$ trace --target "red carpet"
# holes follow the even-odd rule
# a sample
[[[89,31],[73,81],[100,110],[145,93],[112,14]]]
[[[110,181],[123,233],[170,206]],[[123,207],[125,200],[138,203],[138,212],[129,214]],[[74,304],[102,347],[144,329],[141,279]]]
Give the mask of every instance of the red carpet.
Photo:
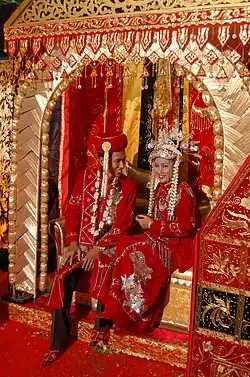
[[[50,367],[42,367],[41,363],[43,356],[49,345],[48,333],[26,325],[12,321],[8,321],[0,326],[0,377],[104,377],[157,377],[161,376],[168,377],[184,377],[183,369],[172,367],[162,363],[121,354],[114,353],[106,354],[99,354],[88,347],[87,343],[77,341],[71,344],[67,351]]]

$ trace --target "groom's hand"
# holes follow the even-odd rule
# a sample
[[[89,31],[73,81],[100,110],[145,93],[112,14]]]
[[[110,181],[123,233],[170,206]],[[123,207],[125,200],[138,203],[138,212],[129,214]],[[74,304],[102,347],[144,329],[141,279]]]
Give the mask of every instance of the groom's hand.
[[[82,268],[83,268],[87,271],[91,270],[93,267],[94,262],[95,260],[98,256],[100,252],[100,247],[96,246],[95,246],[87,252],[83,260]]]
[[[81,257],[81,250],[77,242],[71,242],[65,253],[63,259],[62,257],[61,265],[64,265],[69,259],[70,263],[71,264],[72,264],[74,255],[75,255],[77,252],[79,261]]]

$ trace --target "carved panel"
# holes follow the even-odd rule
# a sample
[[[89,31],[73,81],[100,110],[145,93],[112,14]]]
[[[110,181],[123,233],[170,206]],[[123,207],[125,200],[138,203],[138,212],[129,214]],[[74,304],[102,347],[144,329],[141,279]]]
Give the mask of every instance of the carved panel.
[[[240,278],[244,280],[245,278],[245,274],[240,274],[241,270],[241,265],[247,262],[246,253],[245,256],[241,245],[230,245],[230,240],[228,243],[224,242],[219,243],[213,240],[209,240],[203,239],[201,249],[203,256],[203,267],[201,272],[200,277],[203,282],[212,280],[215,283],[219,285],[225,285],[236,289],[240,289]],[[221,237],[222,240],[226,241],[226,237],[220,236],[218,231],[218,237]],[[243,257],[245,257],[243,261]]]
[[[234,336],[236,329],[236,317],[237,309],[238,295],[236,294],[224,292],[213,290],[207,288],[203,288],[200,297],[198,310],[197,317],[197,327],[204,328],[212,331],[216,331],[230,335]]]
[[[195,8],[204,8],[204,1],[200,0],[147,0],[132,0],[128,1],[118,0],[78,0],[74,1],[70,0],[52,0],[48,1],[40,0],[32,0],[17,20],[17,24],[46,21],[65,19],[74,19],[82,17],[91,17],[122,14],[130,14],[136,12],[165,11],[179,10],[181,9],[185,10]],[[206,2],[206,6],[213,6],[224,5],[224,7],[232,5],[234,6],[237,4],[241,6],[249,2],[246,0],[208,0]]]
[[[41,118],[47,99],[46,93],[41,93],[35,96],[31,93],[24,99],[17,134],[16,165],[16,177],[15,181],[16,197],[15,232],[15,245],[16,249],[15,260],[15,265],[11,272],[15,274],[15,283],[16,289],[29,292],[36,296],[36,290],[38,233],[39,213],[40,167],[41,151],[40,147],[41,141]],[[14,217],[10,215],[10,220]]]
[[[204,334],[198,331],[195,331],[194,338],[193,356],[192,363],[192,369],[190,372],[190,377],[249,377],[250,373],[250,356],[249,347],[242,344],[236,344],[234,341],[225,339],[222,344],[221,339]]]
[[[195,327],[192,332],[191,353],[187,376],[200,377],[230,376],[235,377],[246,377],[250,375],[249,331],[250,327],[249,306],[250,302],[249,293],[249,270],[248,265],[250,253],[249,245],[249,227],[250,159],[249,155],[223,195],[206,219],[199,234],[197,249],[198,255],[197,291],[196,304],[196,320]]]
[[[7,248],[7,235],[8,223],[7,219],[8,213],[9,181],[9,175],[11,155],[12,131],[12,122],[14,99],[14,87],[9,79],[9,74],[11,70],[11,67],[8,61],[4,62],[0,62],[0,243],[1,247]]]

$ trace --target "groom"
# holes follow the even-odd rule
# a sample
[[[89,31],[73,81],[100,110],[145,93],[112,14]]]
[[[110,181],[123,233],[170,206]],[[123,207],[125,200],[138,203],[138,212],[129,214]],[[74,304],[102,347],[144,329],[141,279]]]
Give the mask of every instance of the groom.
[[[88,163],[84,171],[80,173],[76,182],[66,211],[65,222],[66,235],[65,242],[67,249],[60,268],[57,272],[48,305],[52,308],[52,321],[50,347],[46,354],[42,364],[49,365],[58,358],[66,346],[70,333],[70,308],[73,294],[81,278],[86,278],[86,272],[91,270],[94,262],[100,254],[114,249],[120,237],[127,234],[132,224],[133,210],[136,197],[136,187],[132,180],[122,173],[125,166],[125,149],[127,145],[127,136],[121,133],[107,134],[97,135],[94,140],[94,146],[99,158]]]

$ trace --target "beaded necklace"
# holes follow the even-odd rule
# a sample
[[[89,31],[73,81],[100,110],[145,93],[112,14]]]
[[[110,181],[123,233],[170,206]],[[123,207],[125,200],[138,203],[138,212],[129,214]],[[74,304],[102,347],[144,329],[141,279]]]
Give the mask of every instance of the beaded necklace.
[[[110,216],[114,199],[115,194],[115,190],[118,182],[118,178],[114,178],[111,183],[108,199],[106,201],[106,207],[104,211],[103,212],[101,221],[99,223],[98,228],[96,225],[97,217],[98,203],[100,196],[101,175],[100,170],[97,173],[97,177],[95,185],[96,190],[94,196],[94,204],[92,208],[93,216],[92,214],[91,221],[91,234],[93,234],[96,238],[102,232],[105,224],[105,222],[108,218]]]

